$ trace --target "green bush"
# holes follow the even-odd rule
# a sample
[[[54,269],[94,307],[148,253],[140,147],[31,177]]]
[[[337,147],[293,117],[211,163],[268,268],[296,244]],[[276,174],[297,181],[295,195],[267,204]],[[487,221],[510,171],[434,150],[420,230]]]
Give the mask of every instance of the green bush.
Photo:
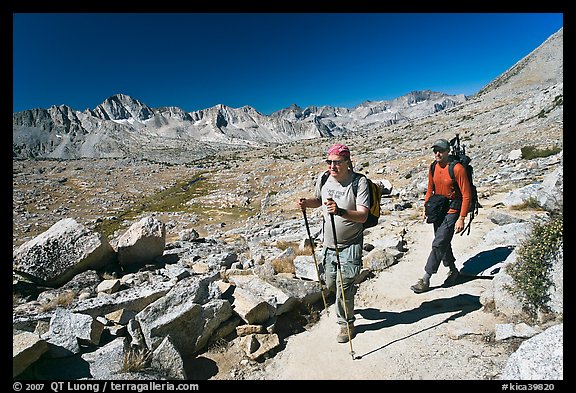
[[[538,311],[550,312],[548,304],[550,299],[549,290],[553,284],[550,275],[553,262],[556,258],[563,243],[563,215],[556,215],[545,221],[535,224],[528,238],[517,247],[517,261],[506,266],[506,272],[513,278],[513,284],[505,288],[521,300],[525,309],[531,317],[535,317]]]
[[[528,160],[543,157],[547,157],[558,153],[563,149],[556,146],[550,148],[542,149],[538,149],[533,146],[526,146],[521,148],[522,158]]]

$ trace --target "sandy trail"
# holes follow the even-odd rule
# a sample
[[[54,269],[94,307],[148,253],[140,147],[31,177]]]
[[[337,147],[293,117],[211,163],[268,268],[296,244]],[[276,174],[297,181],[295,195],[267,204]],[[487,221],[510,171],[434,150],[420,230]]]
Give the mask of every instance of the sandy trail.
[[[400,379],[450,380],[473,379],[484,380],[497,378],[502,370],[509,354],[508,346],[488,341],[497,323],[503,323],[496,316],[483,310],[479,300],[481,293],[491,285],[491,277],[486,273],[474,276],[461,276],[453,287],[441,287],[449,270],[442,265],[431,280],[431,290],[422,294],[414,294],[409,288],[422,274],[432,241],[433,231],[431,223],[413,222],[408,224],[406,237],[408,250],[398,263],[381,272],[377,276],[362,283],[358,291],[355,311],[357,334],[351,343],[336,343],[338,328],[333,304],[329,308],[329,314],[323,311],[320,320],[308,331],[289,337],[286,348],[270,360],[266,368],[265,379],[343,380],[348,379]],[[470,235],[455,235],[452,245],[457,261],[457,268],[462,269],[466,261],[482,252],[489,252],[495,246],[487,247],[482,241],[483,236],[497,226],[486,218],[493,203],[487,204],[473,222]],[[384,236],[391,228],[384,216],[376,230],[366,235],[366,242]]]

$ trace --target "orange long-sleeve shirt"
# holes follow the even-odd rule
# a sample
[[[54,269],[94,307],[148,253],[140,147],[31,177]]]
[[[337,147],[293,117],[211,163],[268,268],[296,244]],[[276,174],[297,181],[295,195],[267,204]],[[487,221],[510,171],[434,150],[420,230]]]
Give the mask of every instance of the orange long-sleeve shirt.
[[[457,163],[454,167],[454,174],[458,187],[454,187],[452,179],[449,173],[449,163],[444,164],[437,164],[434,173],[433,178],[430,170],[428,174],[428,185],[425,197],[425,203],[433,193],[446,196],[451,200],[455,199],[462,198],[462,202],[460,212],[460,217],[466,217],[470,204],[472,195],[470,183],[463,165]],[[451,208],[448,213],[455,213],[457,210]]]

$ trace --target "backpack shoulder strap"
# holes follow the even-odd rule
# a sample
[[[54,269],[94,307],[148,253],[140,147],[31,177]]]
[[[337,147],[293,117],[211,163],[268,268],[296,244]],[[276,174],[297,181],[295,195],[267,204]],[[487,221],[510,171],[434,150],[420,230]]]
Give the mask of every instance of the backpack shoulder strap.
[[[457,161],[452,161],[449,166],[449,173],[453,181],[454,187],[458,187],[458,184],[455,177],[454,168],[456,164],[458,164],[462,165],[465,169],[468,175],[469,175],[468,170],[464,164],[463,162],[456,160]]]
[[[454,166],[458,163],[462,164],[460,161],[456,160],[451,160],[449,163],[448,168],[449,174],[452,180],[454,185],[457,186],[457,183],[455,177],[454,170]],[[433,177],[434,173],[435,167],[437,163],[436,161],[433,161],[430,166],[430,170]]]
[[[326,182],[329,176],[329,171],[327,171],[322,175],[320,187],[321,189]]]
[[[451,161],[449,164],[449,168],[448,166],[450,176],[454,183],[455,181],[456,183],[454,171],[454,166],[460,161]]]
[[[353,192],[356,197],[357,193],[357,192],[359,180],[361,177],[365,177],[365,175],[360,173],[354,172],[353,171],[353,175],[352,186]]]
[[[435,169],[437,163],[438,162],[434,161],[432,163],[431,161],[430,167],[430,171],[433,177]]]
[[[429,170],[432,177],[434,176],[434,173],[437,162],[435,160],[430,164],[430,168]],[[433,192],[435,188],[434,186],[434,182],[432,182],[432,188]]]

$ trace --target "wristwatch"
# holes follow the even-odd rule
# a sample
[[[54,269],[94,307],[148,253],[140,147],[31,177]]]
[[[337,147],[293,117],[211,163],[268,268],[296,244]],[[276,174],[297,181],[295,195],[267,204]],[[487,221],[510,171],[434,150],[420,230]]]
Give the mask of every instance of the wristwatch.
[[[339,216],[343,216],[346,212],[346,210],[338,207],[336,215],[337,214]]]

